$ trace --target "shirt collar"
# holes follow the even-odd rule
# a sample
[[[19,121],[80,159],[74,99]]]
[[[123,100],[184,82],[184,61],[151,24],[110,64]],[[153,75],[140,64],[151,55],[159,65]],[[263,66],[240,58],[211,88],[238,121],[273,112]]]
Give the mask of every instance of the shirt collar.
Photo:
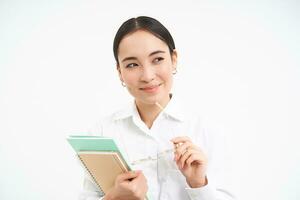
[[[181,103],[177,95],[172,94],[172,98],[171,99],[167,105],[162,112],[163,112],[162,115],[164,115],[166,117],[170,117],[176,120],[181,121],[183,122],[185,119],[185,114]]]
[[[177,96],[173,94],[171,99],[160,115],[162,115],[167,118],[169,117],[176,120],[184,122],[186,115],[181,104]],[[139,117],[139,114],[136,105],[134,101],[132,101],[132,102],[123,109],[122,109],[114,114],[113,118],[114,120],[118,120],[127,118],[132,117]]]
[[[128,118],[134,116],[137,111],[136,106],[134,102],[134,101],[128,104],[122,109],[118,111],[115,114],[114,112],[113,118],[114,120],[118,120]]]

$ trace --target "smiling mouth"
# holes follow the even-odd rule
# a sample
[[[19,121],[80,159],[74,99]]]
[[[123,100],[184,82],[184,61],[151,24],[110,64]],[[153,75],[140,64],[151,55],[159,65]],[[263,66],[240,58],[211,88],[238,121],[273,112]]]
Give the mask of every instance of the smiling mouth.
[[[160,84],[152,86],[140,88],[140,90],[142,90],[146,92],[152,93],[157,91],[162,84],[161,82]]]

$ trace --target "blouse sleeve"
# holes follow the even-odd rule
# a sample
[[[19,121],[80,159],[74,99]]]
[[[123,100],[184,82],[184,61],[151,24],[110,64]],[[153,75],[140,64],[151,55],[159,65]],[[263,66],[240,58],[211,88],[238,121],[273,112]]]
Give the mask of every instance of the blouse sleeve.
[[[216,127],[211,125],[206,121],[204,127],[202,127],[202,131],[204,131],[205,137],[206,148],[205,152],[208,158],[208,164],[207,177],[208,183],[206,186],[199,188],[186,188],[187,193],[191,200],[236,200],[236,198],[231,191],[232,191],[229,172],[228,168],[225,150],[226,150],[225,139],[224,133],[220,129],[211,127]]]
[[[92,179],[86,170],[84,168],[84,173],[83,188],[79,195],[79,200],[100,200],[104,198],[104,194],[99,190],[96,184]],[[91,128],[89,129],[88,134],[89,135],[95,135],[99,136],[103,135],[102,127],[102,123],[99,122]]]
[[[100,191],[98,189],[95,183],[90,178],[88,175],[85,175],[83,185],[83,189],[80,194],[78,199],[81,200],[100,200],[104,198],[104,194]]]

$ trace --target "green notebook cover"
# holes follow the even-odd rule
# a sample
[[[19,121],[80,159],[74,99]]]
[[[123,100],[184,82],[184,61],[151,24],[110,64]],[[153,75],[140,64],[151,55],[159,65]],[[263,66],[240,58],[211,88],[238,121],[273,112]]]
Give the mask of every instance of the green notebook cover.
[[[112,138],[100,136],[87,136],[79,135],[75,135],[73,136],[69,136],[67,139],[70,144],[76,152],[77,154],[81,151],[97,151],[114,152],[118,152],[121,157],[124,161],[124,163],[130,171],[131,169],[131,168],[125,160],[116,144]],[[146,196],[146,199],[149,200],[149,196]]]
[[[125,166],[130,170],[131,170],[131,168],[125,160],[122,154],[113,139],[108,137],[98,136],[85,136],[77,135],[75,136],[69,136],[67,139],[70,144],[76,152],[77,154],[81,151],[96,151],[113,152],[117,152],[124,161]]]
[[[120,152],[116,144],[112,138],[97,136],[69,136],[68,141],[76,152],[78,153],[80,151],[107,151]]]

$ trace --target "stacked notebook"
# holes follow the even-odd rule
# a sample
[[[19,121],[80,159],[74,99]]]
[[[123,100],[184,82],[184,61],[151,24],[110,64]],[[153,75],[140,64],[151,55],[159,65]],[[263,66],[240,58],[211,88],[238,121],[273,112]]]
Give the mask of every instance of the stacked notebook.
[[[97,136],[70,136],[67,140],[71,145],[76,152],[79,158],[99,188],[105,195],[114,185],[115,180],[118,175],[124,172],[130,171],[130,167],[125,161],[120,151],[115,143],[113,139],[105,137]]]

